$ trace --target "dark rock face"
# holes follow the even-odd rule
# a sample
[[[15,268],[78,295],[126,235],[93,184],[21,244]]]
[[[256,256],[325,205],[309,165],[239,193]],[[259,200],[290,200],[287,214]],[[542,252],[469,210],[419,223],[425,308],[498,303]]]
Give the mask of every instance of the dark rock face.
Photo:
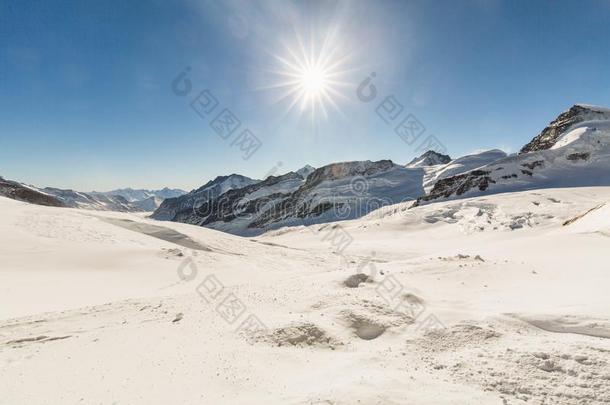
[[[364,162],[347,162],[330,164],[317,169],[309,175],[306,182],[303,187],[306,189],[311,189],[323,181],[328,180],[337,180],[348,177],[357,176],[368,176],[391,169],[395,164],[390,160],[381,160],[376,162],[372,162],[368,161]]]
[[[537,167],[541,167],[544,166],[544,162],[541,160],[536,160],[536,161],[524,163],[520,165],[531,170],[533,170]]]
[[[566,159],[572,161],[585,160],[583,161],[589,160],[590,156],[590,153],[574,153],[567,156]]]
[[[19,183],[4,179],[0,177],[0,195],[13,199],[34,204],[48,206],[61,207],[65,207],[61,200],[53,196],[45,194],[27,187]]]
[[[536,137],[522,148],[520,152],[521,154],[534,151],[538,151],[548,149],[554,146],[560,136],[572,126],[581,122],[598,119],[599,120],[610,119],[610,115],[607,111],[597,110],[593,107],[579,105],[575,105],[567,111],[561,114],[553,121]]]
[[[419,206],[423,201],[432,201],[441,198],[448,198],[454,195],[459,196],[475,188],[476,188],[480,191],[485,191],[492,184],[497,183],[490,176],[491,172],[483,170],[474,170],[472,172],[455,176],[440,180],[436,183],[431,191],[426,195],[418,198],[413,205],[413,207]]]

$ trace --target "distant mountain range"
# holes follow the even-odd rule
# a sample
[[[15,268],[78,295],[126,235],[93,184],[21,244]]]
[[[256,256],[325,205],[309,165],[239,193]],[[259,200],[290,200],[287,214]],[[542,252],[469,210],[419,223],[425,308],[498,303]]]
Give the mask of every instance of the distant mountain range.
[[[153,211],[157,209],[165,198],[176,197],[187,193],[182,190],[165,188],[161,190],[135,190],[130,188],[116,190],[108,192],[81,192],[68,189],[61,189],[49,187],[39,188],[14,181],[6,180],[0,177],[0,195],[19,200],[36,204],[63,207],[79,208],[96,210],[130,212],[147,211]]]
[[[61,207],[67,206],[58,198],[49,194],[42,192],[34,187],[23,184],[15,181],[7,180],[0,176],[0,196],[11,198],[17,200],[39,205]]]
[[[133,202],[149,200],[152,197],[162,200],[169,198],[178,197],[187,193],[186,191],[179,189],[171,189],[167,187],[159,190],[136,189],[128,188],[119,189],[106,192],[98,192],[94,191],[88,194],[95,195],[116,196],[120,196],[124,198],[129,202]]]
[[[193,224],[240,235],[255,235],[285,226],[305,225],[361,217],[380,207],[412,200],[414,206],[440,201],[496,193],[542,188],[610,185],[610,109],[579,104],[562,113],[517,153],[508,157],[502,150],[487,150],[454,159],[430,150],[403,166],[388,160],[333,163],[319,168],[306,166],[296,171],[259,180],[236,174],[221,176],[188,193],[178,189],[145,190],[121,189],[103,193],[96,192],[86,193],[48,188],[40,189],[0,178],[0,194],[36,204],[122,211],[154,211],[151,218]]]
[[[389,160],[344,162],[331,164],[315,169],[310,166],[279,176],[271,176],[262,181],[239,175],[220,176],[198,189],[179,197],[166,199],[153,214],[152,218],[193,224],[240,235],[256,235],[271,229],[283,227],[358,218],[380,207],[406,201],[414,201],[440,178],[475,168],[506,156],[503,151],[493,150],[452,160],[449,156],[429,151],[405,165],[396,164]]]

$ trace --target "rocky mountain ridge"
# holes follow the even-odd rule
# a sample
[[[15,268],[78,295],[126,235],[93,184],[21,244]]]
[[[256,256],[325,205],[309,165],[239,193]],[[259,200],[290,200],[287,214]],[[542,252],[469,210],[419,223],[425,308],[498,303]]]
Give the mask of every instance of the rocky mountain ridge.
[[[574,126],[587,121],[597,121],[610,120],[610,109],[601,107],[583,104],[576,104],[566,111],[562,113],[553,121],[538,135],[522,148],[520,152],[522,154],[535,151],[539,151],[549,149],[554,146],[560,136]]]
[[[475,170],[438,180],[428,194],[417,199],[415,206],[443,200],[478,196],[483,194],[518,191],[529,189],[589,186],[610,186],[610,109],[583,105],[576,105],[563,113],[522,149],[518,155],[512,155],[480,167]]]
[[[197,200],[202,190],[197,190],[179,198],[166,200],[153,215],[155,219],[170,220],[204,226],[240,235],[254,235],[283,226],[323,222],[360,217],[382,206],[416,198],[424,192],[422,187],[424,172],[422,168],[409,168],[395,164],[388,159],[375,162],[361,161],[334,163],[315,169],[308,166],[296,172],[290,172],[280,176],[270,176],[266,179],[240,188],[234,188],[222,194]]]

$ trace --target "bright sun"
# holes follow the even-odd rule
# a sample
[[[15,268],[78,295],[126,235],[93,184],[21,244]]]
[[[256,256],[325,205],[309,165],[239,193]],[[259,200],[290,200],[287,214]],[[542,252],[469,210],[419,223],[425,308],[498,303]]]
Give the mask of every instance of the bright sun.
[[[274,72],[283,79],[272,87],[283,89],[280,101],[288,100],[288,112],[298,106],[300,113],[310,112],[313,120],[318,112],[326,118],[328,114],[328,107],[331,106],[338,111],[337,102],[339,98],[346,98],[339,89],[347,84],[341,81],[346,72],[344,68],[347,58],[338,54],[339,47],[327,38],[319,47],[312,43],[306,47],[299,37],[296,46],[286,47],[285,55],[273,55],[280,64],[280,68]]]
[[[327,73],[320,67],[315,66],[313,67],[307,68],[301,72],[301,76],[300,79],[302,88],[308,98],[313,98],[320,97],[322,93],[326,91],[327,81]]]

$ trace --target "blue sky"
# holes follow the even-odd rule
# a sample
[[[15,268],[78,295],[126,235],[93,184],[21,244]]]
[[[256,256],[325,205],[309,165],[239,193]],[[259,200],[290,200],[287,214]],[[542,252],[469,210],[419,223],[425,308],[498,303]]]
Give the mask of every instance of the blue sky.
[[[316,167],[336,161],[388,158],[404,164],[416,155],[416,144],[408,145],[374,112],[377,105],[391,94],[403,107],[404,114],[414,114],[426,128],[425,136],[434,134],[454,157],[480,149],[499,148],[514,153],[562,111],[577,102],[610,106],[610,1],[506,1],[484,0],[442,1],[221,1],[37,1],[3,0],[0,6],[0,176],[39,185],[91,191],[121,187],[154,188],[166,186],[191,189],[220,174],[238,173],[257,178],[297,169],[308,163]],[[297,108],[287,111],[292,98],[279,99],[283,91],[272,86],[282,83],[280,58],[297,49],[299,37],[311,50],[330,42],[341,65],[335,108],[329,108],[326,116]],[[189,107],[190,100],[206,88],[220,102],[217,111],[228,107],[242,124],[234,136],[247,127],[263,144],[247,161],[233,138],[223,139],[209,127],[213,116],[201,118]],[[357,99],[355,88],[373,71],[378,97],[368,104]],[[187,96],[177,96],[172,90],[172,81],[188,65],[192,90]]]

